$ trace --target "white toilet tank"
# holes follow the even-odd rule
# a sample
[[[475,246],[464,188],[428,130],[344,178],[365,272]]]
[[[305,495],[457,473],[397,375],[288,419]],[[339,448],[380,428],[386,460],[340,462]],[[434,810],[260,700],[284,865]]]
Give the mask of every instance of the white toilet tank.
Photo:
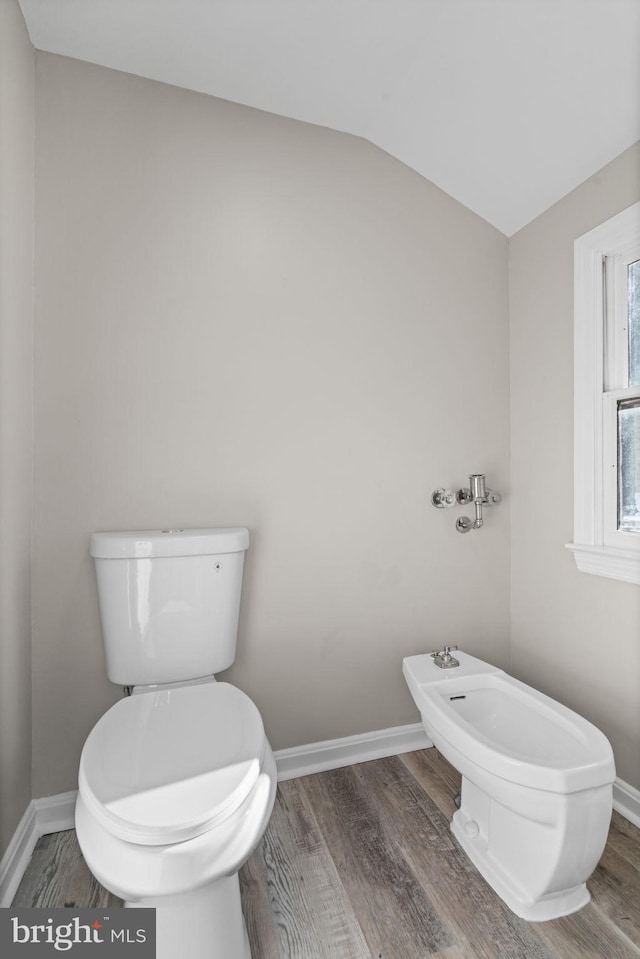
[[[99,532],[91,535],[90,553],[95,559],[101,620],[108,677],[112,682],[123,685],[147,685],[183,681],[212,675],[230,667],[235,657],[244,555],[249,543],[249,532],[244,527],[120,532]]]

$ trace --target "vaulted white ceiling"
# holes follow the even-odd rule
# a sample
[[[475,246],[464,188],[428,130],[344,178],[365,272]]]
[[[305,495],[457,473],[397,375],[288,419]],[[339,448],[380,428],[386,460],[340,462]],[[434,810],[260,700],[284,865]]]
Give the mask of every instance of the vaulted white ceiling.
[[[19,0],[35,47],[220,97],[271,112],[365,137],[414,169],[510,236],[640,138],[640,0]]]

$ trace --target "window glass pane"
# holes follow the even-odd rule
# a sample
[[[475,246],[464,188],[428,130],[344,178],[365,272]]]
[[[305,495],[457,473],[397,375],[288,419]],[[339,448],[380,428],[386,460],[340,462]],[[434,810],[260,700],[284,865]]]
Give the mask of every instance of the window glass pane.
[[[618,529],[624,531],[640,531],[640,398],[618,402]]]
[[[640,386],[640,259],[628,265],[628,339],[629,361],[629,386]]]

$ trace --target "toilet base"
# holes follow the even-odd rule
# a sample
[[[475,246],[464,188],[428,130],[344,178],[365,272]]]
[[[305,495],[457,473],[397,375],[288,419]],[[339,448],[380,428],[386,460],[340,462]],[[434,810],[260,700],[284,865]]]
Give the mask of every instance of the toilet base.
[[[241,906],[239,880],[237,874],[221,879],[183,895],[145,898],[134,902],[125,901],[125,908],[156,908],[156,959],[175,959],[180,956],[187,956],[191,959],[251,959],[251,953]]]

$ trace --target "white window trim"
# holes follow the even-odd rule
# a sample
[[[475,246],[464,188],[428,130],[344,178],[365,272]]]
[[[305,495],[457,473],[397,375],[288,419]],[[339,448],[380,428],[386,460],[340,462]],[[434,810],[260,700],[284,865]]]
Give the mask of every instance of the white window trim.
[[[636,245],[640,239],[640,201],[574,241],[574,282],[575,295],[574,306],[574,542],[567,545],[573,552],[578,570],[640,585],[640,536],[636,547],[629,539],[622,545],[607,545],[605,541],[605,491],[606,487],[604,437],[611,432],[603,428],[603,378],[604,335],[603,324],[603,257]]]

